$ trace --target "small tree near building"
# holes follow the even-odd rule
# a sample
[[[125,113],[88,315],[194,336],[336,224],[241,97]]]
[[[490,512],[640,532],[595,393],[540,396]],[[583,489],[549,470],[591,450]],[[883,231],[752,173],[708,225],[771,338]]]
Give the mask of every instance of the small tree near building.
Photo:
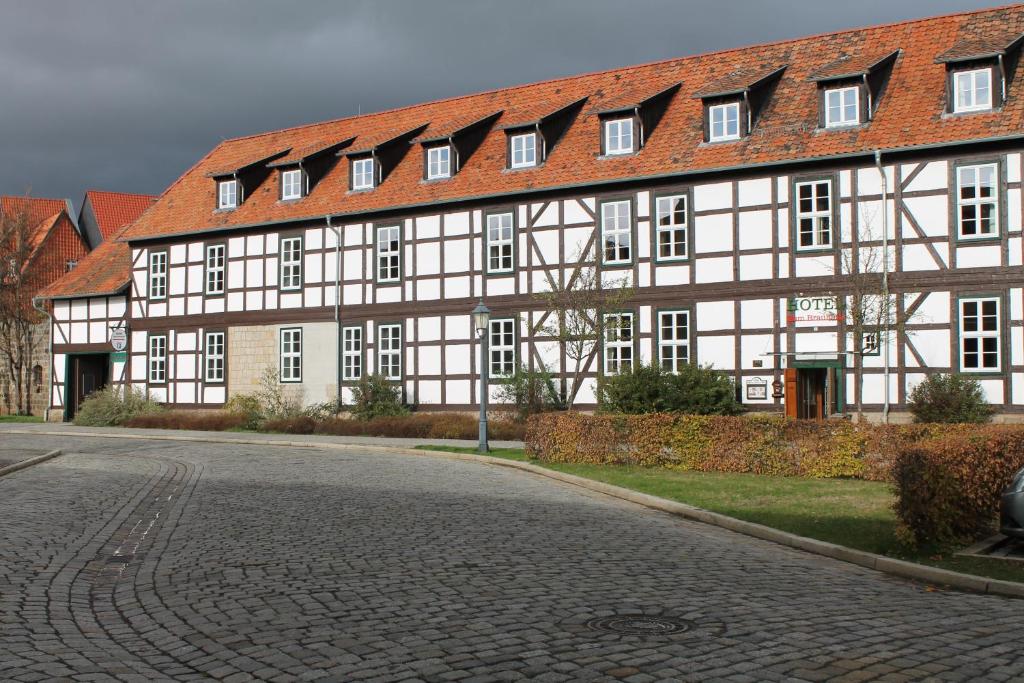
[[[30,412],[34,353],[41,341],[35,327],[45,318],[33,307],[32,298],[42,284],[29,266],[33,252],[32,227],[27,209],[23,207],[14,211],[0,212],[0,362],[3,368],[0,377],[5,377],[7,386],[3,398],[6,411],[24,415]]]

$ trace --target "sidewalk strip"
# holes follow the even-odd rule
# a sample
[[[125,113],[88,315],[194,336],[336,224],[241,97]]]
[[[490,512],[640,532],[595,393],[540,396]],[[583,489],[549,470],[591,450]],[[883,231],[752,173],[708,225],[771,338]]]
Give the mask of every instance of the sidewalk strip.
[[[62,454],[61,449],[56,449],[42,455],[27,459],[0,469],[0,478],[7,475],[54,458]]]

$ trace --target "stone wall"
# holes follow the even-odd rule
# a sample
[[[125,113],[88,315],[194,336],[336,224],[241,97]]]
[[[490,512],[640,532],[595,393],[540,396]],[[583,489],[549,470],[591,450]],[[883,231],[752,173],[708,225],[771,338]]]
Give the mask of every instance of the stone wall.
[[[50,364],[48,354],[48,342],[50,331],[49,320],[34,327],[35,346],[30,367],[39,366],[41,373],[30,372],[29,377],[32,382],[30,401],[30,414],[38,416],[42,416],[48,406],[50,379]],[[12,379],[7,373],[6,360],[0,366],[0,414],[9,414],[17,411],[16,397],[14,395],[15,388]]]
[[[286,385],[285,393],[294,397],[306,405],[334,400],[336,396],[337,358],[337,344],[336,329],[334,323],[308,323],[301,325],[272,325],[231,327],[228,332],[227,366],[229,395],[251,393],[259,389],[261,378],[267,369],[277,372],[279,368],[279,336],[281,327],[301,327],[303,331],[302,382]]]

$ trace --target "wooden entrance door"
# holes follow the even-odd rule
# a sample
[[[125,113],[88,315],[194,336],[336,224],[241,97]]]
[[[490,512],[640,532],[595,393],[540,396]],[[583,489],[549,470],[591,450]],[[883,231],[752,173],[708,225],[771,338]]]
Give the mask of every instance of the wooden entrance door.
[[[785,413],[787,417],[795,419],[804,419],[821,420],[839,412],[838,379],[839,370],[832,367],[786,368],[784,377],[785,381]]]
[[[68,419],[72,419],[79,409],[82,403],[90,394],[105,387],[108,378],[109,360],[107,354],[90,354],[90,355],[73,356],[71,380],[71,385],[68,389]]]

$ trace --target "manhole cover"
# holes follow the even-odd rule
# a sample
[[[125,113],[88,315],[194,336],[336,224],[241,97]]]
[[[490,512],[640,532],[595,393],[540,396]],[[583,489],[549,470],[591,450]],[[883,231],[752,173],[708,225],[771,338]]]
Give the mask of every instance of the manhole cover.
[[[664,616],[626,615],[592,618],[584,624],[589,628],[598,631],[626,635],[651,636],[662,636],[682,633],[690,630],[692,624],[688,621]]]

